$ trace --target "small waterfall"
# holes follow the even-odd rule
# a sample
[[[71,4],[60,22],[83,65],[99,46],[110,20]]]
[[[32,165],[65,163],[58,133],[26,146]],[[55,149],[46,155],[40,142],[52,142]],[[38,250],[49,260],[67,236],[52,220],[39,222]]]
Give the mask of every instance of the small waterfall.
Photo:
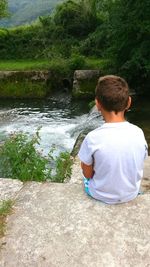
[[[87,133],[92,130],[102,125],[104,122],[102,115],[98,111],[96,107],[97,106],[94,106],[89,113],[83,115],[79,118],[79,122],[77,126],[72,130],[71,131],[71,136],[76,136],[76,137],[81,133]]]
[[[71,151],[78,136],[81,132],[85,131],[87,132],[97,127],[103,123],[102,116],[93,108],[88,114],[88,104],[83,101],[72,101],[69,96],[64,94],[58,96],[52,97],[47,100],[33,100],[29,101],[21,100],[13,100],[0,103],[0,141],[2,141],[8,136],[13,133],[21,132],[26,133],[30,136],[34,135],[38,128],[41,127],[40,132],[41,141],[40,143],[40,147],[43,151],[44,154],[47,154],[52,146],[56,147],[56,150],[60,151],[64,151],[66,150]]]
[[[101,126],[104,122],[103,118],[101,114],[97,109],[95,105],[88,114],[84,115],[84,118],[80,118],[80,123],[74,130],[74,132],[72,132],[72,135],[76,136],[76,140],[74,144],[74,146],[71,152],[72,156],[76,156],[79,150],[81,144],[83,140],[87,134],[89,132],[95,129],[96,128]]]

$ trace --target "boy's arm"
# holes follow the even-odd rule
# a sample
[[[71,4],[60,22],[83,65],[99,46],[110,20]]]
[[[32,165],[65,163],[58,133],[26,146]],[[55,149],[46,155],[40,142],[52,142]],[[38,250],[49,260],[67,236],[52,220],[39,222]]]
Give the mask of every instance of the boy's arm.
[[[91,165],[86,165],[85,163],[81,162],[81,166],[83,173],[84,176],[89,179],[93,177],[94,173],[93,164]]]

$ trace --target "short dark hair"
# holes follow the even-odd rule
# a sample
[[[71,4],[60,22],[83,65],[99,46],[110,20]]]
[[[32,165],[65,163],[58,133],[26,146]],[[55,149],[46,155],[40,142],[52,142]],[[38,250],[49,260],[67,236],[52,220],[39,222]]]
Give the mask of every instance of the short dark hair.
[[[118,76],[111,75],[107,75],[99,78],[96,88],[96,98],[101,104],[105,110],[110,111],[115,111],[117,114],[117,112],[125,110],[128,104],[129,94],[129,88],[127,82],[122,78]]]

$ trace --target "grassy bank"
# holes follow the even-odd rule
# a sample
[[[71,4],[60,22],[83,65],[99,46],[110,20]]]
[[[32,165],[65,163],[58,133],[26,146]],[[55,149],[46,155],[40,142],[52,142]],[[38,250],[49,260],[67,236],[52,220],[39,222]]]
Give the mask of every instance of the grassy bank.
[[[0,71],[15,71],[38,70],[55,70],[59,69],[65,72],[70,71],[68,70],[73,70],[80,67],[81,69],[85,68],[92,69],[102,69],[106,67],[108,63],[108,60],[92,58],[86,58],[78,56],[75,56],[69,59],[56,58],[52,60],[29,60],[17,60],[19,61],[11,60],[1,60],[0,63]]]
[[[42,82],[34,82],[27,80],[24,79],[26,78],[22,78],[22,81],[17,79],[16,77],[16,82],[14,79],[13,81],[8,78],[8,80],[2,80],[0,83],[0,97],[3,98],[25,98],[41,98],[45,97],[47,93],[47,89],[44,83]]]
[[[52,66],[56,67],[58,63],[55,59],[55,61],[41,60],[20,60],[16,61],[12,60],[2,60],[4,61],[0,61],[0,71],[18,71],[35,70],[47,70],[51,68]]]
[[[1,77],[0,84],[0,97],[4,97],[31,98],[42,98],[51,93],[51,91],[61,87],[61,83],[64,76],[66,76],[69,72],[69,70],[65,60],[59,60],[57,59],[52,61],[44,60],[17,60],[19,61],[8,60],[0,61],[0,71],[18,71],[21,73],[14,73],[6,77]],[[45,71],[48,70],[52,73],[51,74],[48,80],[38,77],[35,79],[33,78],[37,75],[22,73],[28,71]],[[41,75],[42,76],[45,74]]]
[[[73,56],[67,59],[61,58],[55,58],[52,60],[20,60],[16,61],[12,60],[8,60],[0,61],[0,71],[4,72],[5,71],[17,71],[21,73],[9,73],[5,74],[1,73],[0,86],[0,97],[4,97],[27,98],[41,98],[45,97],[53,92],[63,88],[64,85],[62,80],[66,79],[69,81],[71,86],[73,76],[75,70],[84,69],[99,69],[101,74],[108,73],[105,69],[108,69],[108,60],[91,58],[86,58],[82,56],[78,55],[71,55]],[[43,79],[35,78],[36,74],[28,73],[26,71],[31,72],[36,71],[40,71],[44,72],[48,70],[48,76]],[[86,90],[88,86],[91,90],[92,86],[93,88],[92,84],[86,84]],[[43,72],[42,77],[45,74]]]

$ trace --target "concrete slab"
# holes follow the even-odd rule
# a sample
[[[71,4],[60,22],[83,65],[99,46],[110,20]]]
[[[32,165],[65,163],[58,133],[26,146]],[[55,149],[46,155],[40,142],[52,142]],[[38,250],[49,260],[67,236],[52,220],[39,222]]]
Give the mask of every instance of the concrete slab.
[[[141,195],[129,203],[109,206],[88,197],[84,192],[79,184],[73,184],[27,183],[19,193],[14,207],[14,211],[8,220],[6,236],[1,241],[0,267],[7,267],[81,267],[122,267],[120,266],[148,267],[150,262],[150,233],[149,229],[150,221],[150,211],[149,207],[150,199],[150,194]]]
[[[72,173],[71,177],[69,181],[70,184],[82,184],[82,173],[80,165],[81,165],[80,162],[79,158],[77,156],[74,160],[74,163],[72,169]]]
[[[20,181],[19,180],[7,179],[0,178],[0,201],[11,199],[14,199],[17,193],[23,186],[23,183]]]
[[[6,236],[0,240],[0,267],[66,267],[70,266],[77,267],[123,267],[150,267],[150,232],[149,228],[150,222],[150,211],[149,207],[150,199],[150,157],[145,161],[144,172],[144,178],[142,184],[144,194],[137,197],[134,201],[124,204],[110,206],[106,205],[87,196],[82,188],[81,170],[79,160],[75,159],[71,180],[67,184],[45,183],[39,183],[31,182],[24,185],[19,181],[8,179],[0,179],[0,199],[16,199],[13,212],[7,219],[7,229]]]
[[[147,158],[145,161],[144,166],[144,177],[146,177],[150,179],[150,156],[148,157]]]
[[[144,167],[144,176],[142,181],[142,185],[141,187],[142,191],[146,193],[150,193],[150,156],[145,160]]]

